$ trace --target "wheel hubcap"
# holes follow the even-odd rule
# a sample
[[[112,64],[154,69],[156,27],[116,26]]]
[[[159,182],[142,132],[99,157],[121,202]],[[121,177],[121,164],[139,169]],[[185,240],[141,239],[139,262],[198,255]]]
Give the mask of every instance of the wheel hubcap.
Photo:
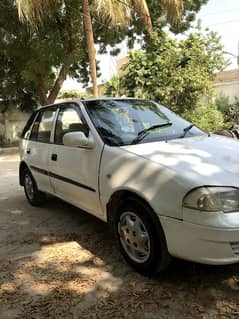
[[[150,239],[149,234],[142,220],[135,213],[131,212],[126,212],[121,215],[120,221],[118,223],[118,232],[120,237],[120,241],[125,251],[130,258],[134,261],[138,263],[142,263],[146,261],[149,257],[150,253]]]
[[[30,174],[26,174],[25,177],[25,186],[26,192],[29,198],[32,199],[33,199],[34,195],[34,191],[32,179],[29,175]]]

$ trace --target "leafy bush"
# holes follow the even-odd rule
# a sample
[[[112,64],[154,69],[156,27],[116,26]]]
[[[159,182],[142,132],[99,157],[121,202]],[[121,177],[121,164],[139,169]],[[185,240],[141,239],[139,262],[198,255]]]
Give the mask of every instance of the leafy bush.
[[[215,105],[210,105],[212,106],[202,107],[198,107],[192,111],[188,111],[183,114],[183,117],[191,122],[203,130],[207,132],[211,132],[224,127],[223,116],[223,114],[219,111]]]
[[[205,34],[196,33],[190,34],[186,40],[178,40],[170,38],[167,33],[162,32],[159,34],[154,34],[145,46],[143,50],[129,52],[129,61],[125,67],[123,75],[119,78],[114,78],[110,83],[106,84],[106,94],[112,96],[125,94],[124,95],[133,97],[153,99],[167,105],[174,111],[179,114],[194,110],[196,106],[200,104],[201,96],[210,95],[215,71],[225,67],[222,48],[218,36],[212,32]]]
[[[104,95],[114,97],[119,97],[124,95],[128,95],[125,93],[127,92],[125,88],[124,89],[123,80],[124,80],[123,77],[115,76],[113,76],[110,81],[106,82],[104,86]]]
[[[64,90],[60,92],[58,96],[59,99],[65,99],[70,98],[74,99],[77,98],[81,98],[83,94],[80,92],[76,90]]]
[[[215,103],[219,111],[220,110],[222,112],[224,119],[225,126],[228,127],[232,126],[232,124],[234,124],[239,125],[239,100],[236,96],[234,103],[230,103],[229,101],[229,97],[223,94],[220,94],[216,99]]]
[[[230,104],[229,99],[230,98],[223,93],[221,91],[220,93],[216,98],[215,103],[218,109],[223,113],[228,109]]]
[[[92,97],[92,95],[85,92],[77,91],[79,90],[63,90],[63,92],[62,90],[58,96],[58,99],[76,99],[87,98]]]

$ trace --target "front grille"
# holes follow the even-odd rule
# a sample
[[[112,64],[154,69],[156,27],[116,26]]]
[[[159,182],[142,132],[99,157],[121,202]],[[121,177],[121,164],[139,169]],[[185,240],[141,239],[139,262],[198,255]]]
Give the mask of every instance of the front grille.
[[[231,243],[232,250],[235,255],[239,255],[239,242],[235,242]]]

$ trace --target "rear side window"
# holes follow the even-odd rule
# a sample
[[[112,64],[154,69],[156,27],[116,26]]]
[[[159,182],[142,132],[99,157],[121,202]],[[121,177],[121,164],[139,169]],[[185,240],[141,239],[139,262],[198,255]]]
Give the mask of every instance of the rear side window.
[[[56,108],[50,108],[52,109],[48,109],[39,112],[32,128],[30,139],[36,141],[45,143],[49,143],[50,141],[51,132],[53,125],[54,118],[56,110]]]
[[[34,112],[30,117],[27,122],[22,132],[21,137],[21,138],[25,139],[29,139],[31,130],[31,127],[36,115],[36,112]]]

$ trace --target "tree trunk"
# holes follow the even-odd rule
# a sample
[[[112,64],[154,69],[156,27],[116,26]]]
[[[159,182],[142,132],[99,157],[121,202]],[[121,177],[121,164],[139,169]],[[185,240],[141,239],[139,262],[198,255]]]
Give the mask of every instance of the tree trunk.
[[[40,103],[42,104],[40,105],[44,105],[48,104],[47,96],[46,91],[44,87],[44,84],[40,76],[39,75],[37,80],[36,87],[36,88]]]
[[[65,62],[67,63],[63,64],[60,70],[57,78],[55,82],[53,87],[49,93],[48,96],[41,78],[39,76],[37,83],[37,91],[39,99],[41,105],[53,104],[63,84],[66,79],[68,72],[69,72],[70,64],[69,62]]]
[[[88,53],[90,69],[92,83],[93,85],[93,96],[98,97],[97,75],[96,68],[96,62],[95,53],[94,42],[93,31],[90,13],[88,0],[83,0],[83,17],[85,32],[85,37],[86,35]]]
[[[52,104],[54,103],[61,88],[63,84],[66,79],[67,75],[69,71],[70,65],[67,63],[62,66],[58,76],[52,89],[47,98],[47,102],[48,104]]]

